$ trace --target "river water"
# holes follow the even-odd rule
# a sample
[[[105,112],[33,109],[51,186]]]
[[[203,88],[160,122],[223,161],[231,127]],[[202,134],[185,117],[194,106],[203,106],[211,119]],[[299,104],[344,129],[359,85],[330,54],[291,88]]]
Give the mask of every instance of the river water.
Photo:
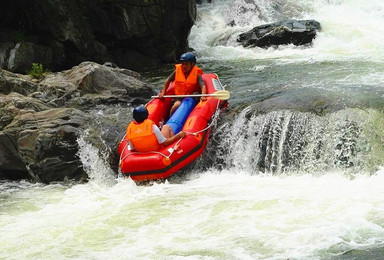
[[[91,179],[85,184],[66,182],[47,185],[22,182],[0,182],[0,259],[352,259],[382,259],[384,243],[384,149],[384,117],[383,113],[384,83],[384,3],[380,0],[320,0],[260,1],[244,0],[214,0],[212,4],[204,4],[198,7],[198,20],[191,32],[189,43],[196,50],[199,65],[207,72],[215,72],[231,92],[229,111],[222,113],[203,158],[188,170],[164,183],[138,187],[132,180],[117,178],[95,146],[89,144],[83,136],[78,139],[81,149],[79,154]],[[301,47],[290,45],[265,49],[240,47],[235,36],[255,26],[284,18],[315,19],[321,23],[322,29],[311,46]],[[170,66],[154,73],[142,73],[159,88],[172,68]],[[107,111],[95,111],[95,118],[113,114]],[[124,129],[126,122],[120,119],[115,121]],[[126,117],[130,109],[120,111],[122,118]]]

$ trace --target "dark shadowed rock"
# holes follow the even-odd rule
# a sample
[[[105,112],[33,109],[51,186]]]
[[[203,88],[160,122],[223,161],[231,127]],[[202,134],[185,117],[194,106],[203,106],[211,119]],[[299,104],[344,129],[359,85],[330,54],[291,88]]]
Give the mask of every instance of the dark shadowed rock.
[[[6,68],[11,71],[16,71],[22,73],[27,73],[31,68],[31,64],[36,63],[45,64],[46,67],[50,67],[52,60],[52,50],[48,47],[40,45],[35,44],[30,42],[20,42],[15,44],[15,45],[9,52],[9,57],[7,61]]]
[[[210,3],[212,2],[212,0],[196,0],[197,5],[198,4],[201,4],[205,1],[205,2]]]
[[[32,61],[42,63],[44,67],[55,71],[69,68],[80,63],[85,60],[91,60],[102,64],[107,61],[112,62],[121,67],[137,69],[162,62],[173,62],[188,46],[187,39],[191,28],[196,18],[196,0],[108,0],[92,1],[70,0],[65,1],[51,0],[38,0],[34,1],[22,0],[3,0],[0,12],[1,21],[0,36],[0,67],[14,72],[25,73],[25,68],[30,69]]]
[[[259,26],[258,26],[247,32],[243,33],[238,36],[237,41],[246,47],[254,47],[254,46],[266,48],[275,45],[282,45],[286,44],[303,45],[311,43],[316,36],[317,31],[321,29],[320,23],[314,20],[286,20],[278,22]]]

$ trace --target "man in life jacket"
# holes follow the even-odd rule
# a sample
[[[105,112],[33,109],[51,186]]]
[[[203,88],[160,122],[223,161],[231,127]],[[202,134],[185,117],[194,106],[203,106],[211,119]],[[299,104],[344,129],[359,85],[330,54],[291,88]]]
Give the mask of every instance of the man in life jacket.
[[[160,130],[152,120],[148,119],[148,111],[145,106],[139,106],[133,109],[133,116],[134,120],[128,125],[125,138],[129,141],[130,149],[139,152],[143,152],[156,151],[163,147],[168,145],[179,139],[184,137],[186,135],[185,132],[180,132],[176,135],[167,138],[163,136]]]
[[[207,90],[204,82],[202,76],[203,72],[200,68],[196,66],[196,56],[190,52],[182,54],[180,60],[181,64],[176,64],[174,72],[168,77],[161,91],[158,96],[161,98],[164,96],[171,82],[174,82],[176,95],[189,95],[197,93],[206,94]],[[174,103],[170,111],[170,116],[180,105],[182,99],[176,98]],[[202,102],[206,100],[206,97],[201,97]]]

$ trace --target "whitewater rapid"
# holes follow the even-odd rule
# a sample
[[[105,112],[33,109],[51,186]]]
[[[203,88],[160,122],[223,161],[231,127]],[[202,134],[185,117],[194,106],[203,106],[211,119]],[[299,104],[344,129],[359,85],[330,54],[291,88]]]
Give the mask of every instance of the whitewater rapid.
[[[215,1],[211,4],[204,4],[199,10],[197,23],[193,26],[189,42],[191,47],[195,49],[204,61],[211,60],[277,59],[281,62],[292,62],[305,61],[310,62],[347,60],[372,61],[382,63],[384,55],[384,27],[379,25],[384,24],[384,2],[379,0],[372,0],[368,2],[359,0],[338,0],[328,1],[324,0],[266,1],[223,0]],[[260,25],[277,21],[288,18],[293,19],[313,19],[319,21],[322,28],[310,48],[290,45],[276,48],[272,47],[268,49],[256,48],[244,48],[237,43],[236,39],[239,34]],[[235,26],[230,26],[231,21]]]
[[[383,238],[384,194],[382,187],[384,173],[382,169],[374,176],[360,176],[352,180],[335,173],[319,177],[309,175],[292,176],[253,175],[233,169],[222,171],[209,171],[190,175],[189,180],[181,183],[167,183],[150,186],[137,186],[130,180],[118,180],[114,185],[91,182],[83,185],[45,185],[23,183],[2,185],[1,195],[0,258],[5,259],[193,259],[330,259],[356,249],[366,249],[382,246]]]

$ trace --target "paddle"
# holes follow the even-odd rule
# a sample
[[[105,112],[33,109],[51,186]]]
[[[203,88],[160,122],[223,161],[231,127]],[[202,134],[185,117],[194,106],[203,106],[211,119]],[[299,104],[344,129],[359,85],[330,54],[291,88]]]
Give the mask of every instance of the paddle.
[[[200,94],[182,95],[165,95],[162,97],[167,98],[173,98],[177,97],[181,98],[188,97],[213,97],[219,100],[228,100],[230,97],[230,92],[225,90],[220,90],[210,94]],[[152,96],[152,98],[161,98],[158,96]]]

